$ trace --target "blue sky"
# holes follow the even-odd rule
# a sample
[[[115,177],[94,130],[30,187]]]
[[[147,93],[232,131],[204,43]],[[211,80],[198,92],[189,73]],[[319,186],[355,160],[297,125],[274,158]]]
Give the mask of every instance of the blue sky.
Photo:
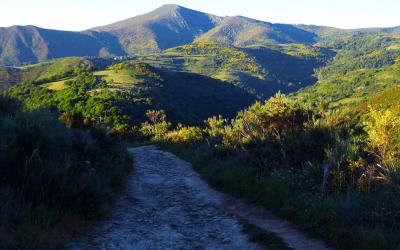
[[[112,1],[106,0],[15,0],[13,1],[0,1],[0,27],[8,27],[14,25],[33,25],[44,28],[53,29],[77,31],[108,24],[152,11],[164,4],[177,4],[192,9],[220,16],[231,16],[240,15],[275,23],[306,24],[311,24],[328,26],[347,29],[373,27],[391,27],[400,25],[400,0],[394,0],[327,0],[272,0],[224,0],[220,1],[212,0],[202,0],[190,1],[174,0],[174,2],[168,2],[157,0],[148,1],[126,0]]]

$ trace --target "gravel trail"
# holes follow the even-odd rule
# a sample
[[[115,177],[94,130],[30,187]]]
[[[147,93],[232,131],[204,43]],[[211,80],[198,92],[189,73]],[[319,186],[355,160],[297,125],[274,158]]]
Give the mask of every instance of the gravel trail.
[[[99,223],[85,242],[70,242],[67,249],[188,249],[256,249],[266,249],[254,243],[249,241],[249,236],[241,232],[242,228],[236,215],[245,219],[257,226],[274,232],[286,242],[288,246],[297,249],[328,249],[322,242],[310,239],[301,233],[288,222],[277,218],[263,208],[252,205],[242,200],[236,199],[212,189],[202,180],[199,174],[192,169],[190,164],[182,160],[171,153],[157,150],[155,146],[146,146],[138,148],[128,148],[129,152],[135,155],[135,166],[136,172],[130,176],[125,190],[121,196],[117,198],[110,220]]]

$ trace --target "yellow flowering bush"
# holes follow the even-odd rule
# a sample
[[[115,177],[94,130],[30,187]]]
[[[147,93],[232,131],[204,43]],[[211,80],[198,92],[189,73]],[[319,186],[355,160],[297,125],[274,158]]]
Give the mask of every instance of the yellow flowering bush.
[[[175,144],[182,143],[194,143],[194,142],[203,140],[203,132],[200,127],[191,127],[179,126],[179,124],[177,130],[172,131],[167,134],[166,137],[167,140]]]
[[[400,120],[393,112],[389,110],[384,111],[379,111],[371,109],[371,113],[370,113],[372,120],[371,122],[365,122],[368,127],[369,142],[376,152],[377,154],[383,161],[392,160],[397,153],[398,153],[398,149],[396,144],[397,136],[398,129],[400,124]]]

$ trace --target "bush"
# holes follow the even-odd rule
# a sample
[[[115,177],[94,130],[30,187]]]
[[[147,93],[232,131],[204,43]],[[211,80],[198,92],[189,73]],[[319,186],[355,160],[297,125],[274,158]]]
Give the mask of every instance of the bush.
[[[21,112],[16,106],[18,106],[14,100],[0,97],[0,190],[4,191],[0,193],[0,232],[8,231],[11,227],[16,234],[23,234],[23,239],[11,239],[14,248],[32,247],[36,244],[43,244],[29,238],[31,234],[26,228],[36,227],[45,229],[52,228],[67,214],[75,214],[80,218],[90,220],[103,217],[108,214],[109,203],[116,192],[120,191],[123,185],[124,177],[132,168],[132,160],[124,148],[111,138],[106,135],[106,131],[99,128],[77,129],[66,127],[53,116],[44,110],[37,110],[30,113]],[[13,104],[5,107],[4,104]]]
[[[198,141],[202,141],[204,137],[204,133],[202,129],[199,127],[187,127],[183,126],[179,123],[177,129],[166,134],[166,139],[171,142],[175,144],[182,143],[194,143]]]

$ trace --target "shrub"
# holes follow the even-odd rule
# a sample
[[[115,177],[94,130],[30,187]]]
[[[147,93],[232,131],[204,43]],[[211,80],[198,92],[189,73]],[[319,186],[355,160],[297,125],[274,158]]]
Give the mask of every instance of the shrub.
[[[370,115],[373,121],[366,122],[368,129],[369,141],[373,150],[376,154],[383,162],[388,163],[393,161],[399,150],[397,145],[398,135],[398,129],[400,125],[400,119],[392,112],[389,109],[384,112],[375,110],[371,109]]]
[[[171,142],[175,144],[182,143],[193,143],[198,141],[202,141],[204,137],[204,133],[202,129],[199,127],[187,127],[183,126],[180,124],[178,124],[177,129],[166,134],[166,139]]]
[[[69,214],[74,214],[78,217],[89,220],[106,216],[112,196],[122,188],[124,177],[132,168],[131,158],[123,147],[111,138],[107,136],[105,131],[100,128],[78,129],[67,127],[45,110],[37,110],[30,113],[25,113],[14,107],[15,101],[0,96],[0,190],[4,191],[0,193],[0,234],[12,228],[12,232],[24,235],[21,239],[11,238],[12,249],[35,248],[34,244],[44,244],[39,242],[35,243],[29,228],[42,228],[46,231],[50,228],[54,228],[61,218]],[[14,104],[6,108],[2,105],[9,103]]]
[[[150,120],[153,124],[147,123],[149,122],[142,123],[141,130],[141,132],[145,135],[150,137],[154,136],[155,139],[163,139],[169,130],[172,124],[165,121],[166,115],[164,110],[157,111],[151,110],[146,111],[146,115]]]

